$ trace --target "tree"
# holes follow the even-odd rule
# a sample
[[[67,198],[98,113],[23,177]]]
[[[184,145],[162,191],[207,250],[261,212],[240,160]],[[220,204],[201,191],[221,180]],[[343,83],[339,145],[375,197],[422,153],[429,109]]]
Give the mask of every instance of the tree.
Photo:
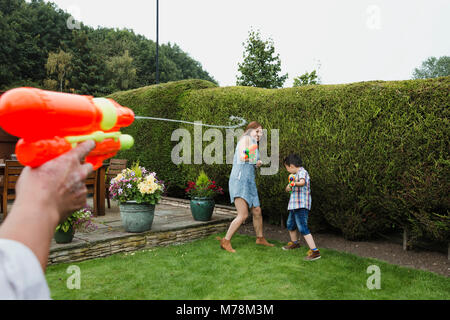
[[[443,56],[439,58],[434,57],[430,57],[422,63],[421,68],[415,68],[413,74],[413,79],[417,79],[434,78],[444,76],[450,76],[450,56]]]
[[[81,30],[74,30],[72,34],[72,39],[65,44],[74,56],[73,63],[72,62],[73,68],[70,79],[71,86],[77,94],[105,95],[112,92],[107,88],[108,84],[106,78],[106,61],[107,57],[101,55],[93,49],[94,42],[89,39],[91,28],[81,28]]]
[[[120,56],[115,56],[109,59],[106,64],[107,68],[111,75],[111,83],[114,88],[121,90],[125,90],[131,87],[136,77],[136,68],[133,67],[133,58],[129,54],[128,50],[125,50],[124,54]]]
[[[181,74],[180,79],[204,79],[212,82],[218,84],[216,80],[212,77],[207,72],[203,70],[201,64],[193,59],[186,53],[182,51],[180,47],[176,44],[171,45],[170,41],[167,45],[163,44],[160,47],[160,51],[162,56],[173,61]]]
[[[66,28],[66,20],[69,15],[60,10],[59,11],[53,3],[47,3],[42,0],[24,1],[26,0],[0,0],[0,41],[1,45],[0,54],[0,87],[5,88],[9,88],[14,86],[31,85],[39,85],[47,77],[46,72],[45,65],[48,58],[49,52],[56,52],[60,46],[60,43],[70,37],[71,31]]]
[[[281,61],[279,57],[279,54],[275,55],[275,51],[274,44],[272,39],[266,40],[262,39],[259,31],[250,30],[248,39],[243,43],[245,51],[243,55],[244,59],[243,63],[238,63],[238,71],[242,74],[237,77],[236,85],[250,86],[266,88],[277,88],[282,87],[289,74],[279,75],[281,71]]]
[[[111,93],[118,88],[133,88],[155,84],[155,64],[156,46],[155,42],[140,35],[136,35],[131,29],[93,28],[80,23],[80,29],[71,30],[66,26],[71,14],[65,12],[52,3],[44,0],[0,0],[0,91],[19,86],[27,86],[51,88],[55,90],[66,90],[80,94],[103,96]],[[198,62],[190,57],[177,46],[164,45],[160,46],[160,82],[194,78],[214,81]],[[114,84],[106,65],[114,57],[123,57],[125,50],[128,50],[128,58],[132,58],[132,66],[127,71],[137,70],[135,76]],[[57,53],[61,50],[72,55],[69,71],[64,74],[64,79],[57,80],[56,72],[50,78],[46,66],[50,52]],[[71,87],[64,89],[67,80]]]
[[[72,68],[71,63],[73,57],[71,53],[66,52],[61,49],[58,53],[50,52],[45,66],[48,74],[52,75],[56,74],[59,86],[59,89],[62,93],[63,89],[63,85],[66,87],[68,83],[66,77]],[[48,85],[52,83],[52,81],[47,79],[46,84]]]
[[[307,85],[316,84],[320,84],[320,80],[315,69],[310,73],[306,72],[306,73],[294,79],[293,87],[303,86]]]

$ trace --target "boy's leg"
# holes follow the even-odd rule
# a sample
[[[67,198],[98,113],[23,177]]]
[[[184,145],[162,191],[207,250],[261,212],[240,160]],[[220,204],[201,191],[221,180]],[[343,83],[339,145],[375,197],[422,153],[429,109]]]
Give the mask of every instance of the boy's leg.
[[[294,231],[289,230],[289,234],[291,241],[291,242],[295,242],[299,240],[299,238],[298,231],[296,230],[292,230]]]
[[[289,213],[288,218],[286,224],[286,226],[288,230],[290,236],[291,242],[296,242],[298,239],[298,233],[297,228],[296,221],[294,216],[295,212],[294,210],[289,210]]]
[[[294,210],[289,210],[289,214],[286,225],[290,236],[291,241],[288,245],[283,247],[283,250],[287,250],[299,248],[300,246],[298,242],[298,236],[297,227],[294,215]]]
[[[305,235],[304,238],[311,250],[315,248],[316,248],[316,247],[315,243],[311,234],[307,234],[309,235]]]
[[[299,229],[310,249],[308,256],[304,259],[309,260],[315,260],[319,258],[320,258],[320,254],[318,249],[317,249],[316,245],[307,225],[308,216],[309,210],[305,209],[301,209],[297,215],[296,216],[296,221],[299,226]]]
[[[298,210],[297,209],[295,216],[295,220],[298,227],[298,229],[303,236],[309,247],[312,249],[316,248],[315,243],[309,229],[307,225],[308,217],[308,210],[303,208]]]

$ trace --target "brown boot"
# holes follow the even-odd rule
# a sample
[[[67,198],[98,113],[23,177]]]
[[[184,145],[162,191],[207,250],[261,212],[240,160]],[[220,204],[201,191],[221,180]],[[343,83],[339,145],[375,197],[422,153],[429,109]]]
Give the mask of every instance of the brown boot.
[[[257,237],[256,242],[256,244],[261,245],[267,246],[270,247],[274,247],[274,244],[272,244],[268,243],[266,239],[263,237]]]
[[[220,244],[221,248],[229,252],[233,253],[237,252],[232,248],[231,243],[231,241],[224,238],[219,238],[220,242]]]

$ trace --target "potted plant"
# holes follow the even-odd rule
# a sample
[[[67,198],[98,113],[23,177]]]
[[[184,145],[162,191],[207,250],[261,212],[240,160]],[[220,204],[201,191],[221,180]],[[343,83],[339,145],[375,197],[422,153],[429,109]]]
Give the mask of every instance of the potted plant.
[[[119,174],[115,178],[111,179],[109,190],[112,199],[118,201],[123,226],[127,232],[142,232],[150,230],[153,222],[155,206],[159,201],[164,190],[164,183],[158,179],[155,172],[150,172],[136,163],[130,168],[126,168]]]
[[[218,194],[223,194],[223,189],[219,186],[216,185],[215,181],[210,180],[204,171],[201,171],[196,181],[197,182],[189,181],[188,186],[184,191],[191,197],[190,204],[191,212],[194,220],[201,221],[210,221],[212,216],[215,205],[214,197]]]
[[[93,216],[91,210],[88,208],[84,208],[74,212],[63,222],[59,224],[56,228],[54,236],[55,241],[59,244],[64,243],[70,243],[73,239],[74,235],[76,231],[83,232],[91,232],[97,230],[98,226],[93,223],[92,218]]]

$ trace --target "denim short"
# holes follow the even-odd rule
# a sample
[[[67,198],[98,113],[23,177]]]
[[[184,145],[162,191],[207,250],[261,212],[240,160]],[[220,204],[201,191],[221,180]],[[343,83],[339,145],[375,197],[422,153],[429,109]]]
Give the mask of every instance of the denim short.
[[[303,236],[310,234],[310,232],[307,225],[308,217],[309,210],[305,208],[298,208],[300,209],[289,210],[289,215],[287,221],[287,228],[289,231],[293,231],[297,228]]]

